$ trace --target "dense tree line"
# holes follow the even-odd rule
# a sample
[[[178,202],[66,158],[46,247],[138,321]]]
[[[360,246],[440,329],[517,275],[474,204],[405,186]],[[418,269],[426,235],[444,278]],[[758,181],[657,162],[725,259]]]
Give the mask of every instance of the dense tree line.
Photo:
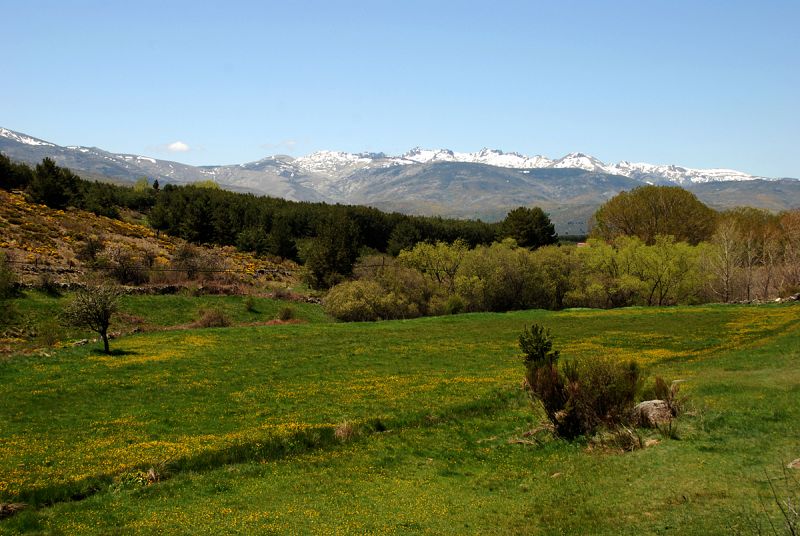
[[[515,309],[580,307],[609,308],[636,305],[664,305],[763,300],[800,293],[800,209],[777,214],[749,207],[717,213],[680,188],[647,186],[614,196],[595,213],[591,240],[576,246],[539,245],[533,250],[518,246],[536,217],[520,224],[516,219],[532,210],[513,210],[502,224],[503,233],[513,239],[472,247],[462,241],[418,244],[400,252],[396,259],[372,258],[356,270],[356,280],[334,286],[325,301],[328,311],[338,318],[350,320],[388,319],[469,311],[503,311]]]
[[[71,206],[113,218],[119,217],[119,208],[127,208],[142,211],[146,211],[155,204],[157,190],[150,188],[133,188],[95,181],[84,180],[70,170],[57,166],[52,159],[46,158],[39,164],[32,168],[26,164],[11,161],[7,156],[0,154],[0,187],[9,190],[23,190],[29,195],[32,201],[57,209],[62,209]]]

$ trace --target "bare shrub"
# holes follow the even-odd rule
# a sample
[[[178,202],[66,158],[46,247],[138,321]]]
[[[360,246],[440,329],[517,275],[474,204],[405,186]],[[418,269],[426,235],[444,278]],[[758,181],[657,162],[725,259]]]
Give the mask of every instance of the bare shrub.
[[[283,300],[287,299],[291,299],[293,295],[291,289],[283,287],[278,287],[273,290],[272,295],[274,299],[279,299]]]
[[[765,471],[765,475],[770,491],[770,497],[768,501],[759,495],[759,511],[753,511],[749,508],[739,514],[728,527],[731,534],[739,535],[762,534],[782,534],[796,536],[800,534],[800,481],[791,467],[784,467],[781,475],[774,477]]]
[[[184,243],[176,248],[173,254],[172,261],[172,267],[185,273],[186,280],[206,280],[215,278],[215,273],[221,269],[221,260],[212,252],[188,243]]]
[[[142,265],[142,261],[135,256],[132,250],[126,247],[115,247],[107,251],[106,255],[109,274],[121,284],[126,285],[141,285],[148,282],[149,278],[148,270]]]
[[[0,503],[0,520],[11,516],[25,509],[27,505],[23,503]]]
[[[0,252],[0,300],[14,297],[17,292],[16,287],[18,277],[11,267],[6,255],[2,252]]]
[[[356,432],[356,428],[353,423],[345,420],[334,429],[334,435],[338,440],[342,442],[346,442],[350,440],[355,436]]]
[[[89,264],[93,264],[97,261],[98,255],[104,250],[104,243],[98,236],[90,236],[78,247],[76,253],[78,259]]]

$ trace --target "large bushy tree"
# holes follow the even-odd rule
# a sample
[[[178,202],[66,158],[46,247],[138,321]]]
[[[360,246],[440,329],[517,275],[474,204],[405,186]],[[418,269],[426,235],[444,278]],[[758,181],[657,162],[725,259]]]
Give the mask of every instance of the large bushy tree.
[[[671,236],[677,241],[684,241],[694,245],[709,239],[714,232],[716,217],[715,211],[699,201],[694,194],[680,187],[648,185],[636,188],[627,192],[621,192],[602,205],[594,215],[589,236],[610,240],[620,236],[637,236],[648,245],[654,244],[658,235]]]

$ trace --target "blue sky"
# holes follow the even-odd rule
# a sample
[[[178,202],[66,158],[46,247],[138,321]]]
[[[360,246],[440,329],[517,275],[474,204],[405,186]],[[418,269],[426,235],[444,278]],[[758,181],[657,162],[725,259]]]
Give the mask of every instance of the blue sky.
[[[207,2],[5,1],[0,20],[0,125],[64,145],[94,145],[111,151],[144,154],[195,164],[241,163],[277,153],[300,155],[322,149],[400,153],[416,145],[470,152],[484,147],[557,157],[572,151],[586,152],[610,163],[623,159],[701,167],[728,167],[760,175],[800,177],[800,1],[664,1],[456,2],[434,1]]]

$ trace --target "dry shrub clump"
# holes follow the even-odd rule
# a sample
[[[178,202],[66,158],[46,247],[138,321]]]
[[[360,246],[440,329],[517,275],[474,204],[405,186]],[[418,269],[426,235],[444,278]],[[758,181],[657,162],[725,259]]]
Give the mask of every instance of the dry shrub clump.
[[[11,516],[26,508],[28,506],[23,503],[0,503],[0,520]]]
[[[231,325],[231,321],[221,309],[216,308],[214,309],[201,309],[199,313],[200,318],[192,324],[192,327],[205,328],[226,327]]]
[[[284,306],[279,310],[278,315],[278,319],[285,322],[291,320],[295,318],[295,311],[293,307],[289,306]]]
[[[346,442],[350,440],[355,436],[356,432],[356,428],[354,424],[348,421],[344,421],[336,427],[334,431],[334,435],[338,440],[342,442]]]
[[[685,396],[679,396],[680,386],[680,381],[673,381],[668,384],[661,376],[656,376],[654,382],[654,390],[655,398],[661,400],[665,401],[673,417],[678,417],[682,412],[687,399]]]

